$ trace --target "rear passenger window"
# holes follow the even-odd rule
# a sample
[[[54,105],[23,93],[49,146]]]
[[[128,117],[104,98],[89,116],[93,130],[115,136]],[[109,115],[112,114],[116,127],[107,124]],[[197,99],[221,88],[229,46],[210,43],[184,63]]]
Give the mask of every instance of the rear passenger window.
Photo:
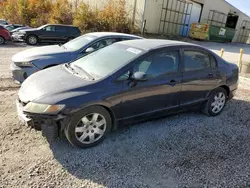
[[[217,62],[215,58],[211,55],[210,54],[210,59],[211,67],[215,68],[216,66],[217,68]]]
[[[212,67],[211,66],[210,63],[210,56],[208,54],[198,51],[191,50],[188,50],[184,51],[184,65],[185,71],[191,71],[203,69]]]
[[[68,30],[69,32],[76,33],[80,33],[80,30],[78,28],[74,27],[69,27]]]
[[[67,28],[65,27],[57,26],[56,29],[56,31],[62,33],[66,33],[67,32]]]

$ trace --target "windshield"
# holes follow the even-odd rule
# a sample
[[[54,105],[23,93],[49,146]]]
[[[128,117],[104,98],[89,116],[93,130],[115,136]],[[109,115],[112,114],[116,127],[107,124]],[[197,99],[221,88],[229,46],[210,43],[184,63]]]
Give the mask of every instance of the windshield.
[[[116,43],[116,44],[111,45],[95,52],[89,55],[83,57],[79,59],[72,63],[73,66],[79,67],[83,70],[89,74],[95,79],[99,79],[107,76],[125,65],[134,58],[143,52],[141,50],[120,44]]]
[[[8,26],[5,28],[9,31],[13,30],[15,28],[12,26]]]
[[[63,45],[66,49],[78,50],[80,49],[89,43],[93,41],[96,37],[91,35],[84,35],[68,42]]]
[[[39,30],[47,26],[48,25],[43,25],[37,28]]]

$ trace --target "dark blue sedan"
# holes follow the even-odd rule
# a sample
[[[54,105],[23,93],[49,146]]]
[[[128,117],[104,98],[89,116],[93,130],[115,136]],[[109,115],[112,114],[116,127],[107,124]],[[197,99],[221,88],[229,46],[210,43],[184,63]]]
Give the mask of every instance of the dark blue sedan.
[[[195,107],[199,108],[209,116],[215,116],[221,113],[227,101],[233,97],[238,87],[238,66],[227,62],[212,52],[200,46],[176,41],[158,40],[145,40],[141,39],[116,43],[77,60],[73,63],[57,66],[37,73],[31,76],[23,83],[18,95],[19,97],[17,104],[19,116],[32,126],[42,130],[48,139],[52,139],[64,132],[70,143],[76,146],[84,148],[98,144],[107,134],[121,123],[129,123],[163,116],[170,113],[175,113]]]

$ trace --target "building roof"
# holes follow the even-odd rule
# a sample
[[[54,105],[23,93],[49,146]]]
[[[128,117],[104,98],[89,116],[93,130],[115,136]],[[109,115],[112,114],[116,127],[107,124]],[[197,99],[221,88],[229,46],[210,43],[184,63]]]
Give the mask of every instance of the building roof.
[[[174,46],[186,45],[199,46],[194,44],[184,42],[171,40],[153,39],[140,39],[138,40],[132,40],[120,42],[120,44],[123,44],[132,47],[141,49],[147,51],[163,47]]]

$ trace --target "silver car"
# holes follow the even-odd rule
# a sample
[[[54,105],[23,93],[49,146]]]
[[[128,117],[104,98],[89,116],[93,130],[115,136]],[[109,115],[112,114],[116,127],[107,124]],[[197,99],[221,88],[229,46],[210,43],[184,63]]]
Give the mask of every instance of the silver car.
[[[97,32],[93,33],[89,33],[79,37],[62,45],[53,45],[41,47],[37,47],[26,50],[16,54],[12,58],[12,62],[10,67],[13,79],[18,83],[22,83],[27,77],[36,72],[40,70],[44,69],[61,64],[67,63],[77,59],[93,52],[111,44],[117,42],[125,40],[141,39],[141,37],[133,35],[125,34],[121,33],[105,32]]]

